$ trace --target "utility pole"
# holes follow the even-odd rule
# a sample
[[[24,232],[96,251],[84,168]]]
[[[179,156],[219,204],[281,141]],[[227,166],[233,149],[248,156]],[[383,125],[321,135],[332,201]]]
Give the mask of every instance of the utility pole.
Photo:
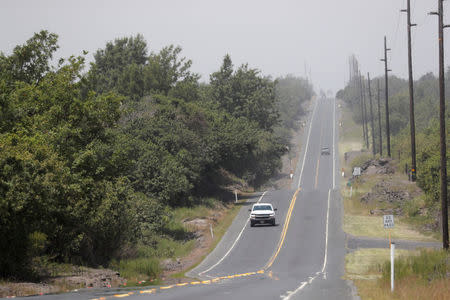
[[[431,15],[438,15],[439,20],[438,24],[439,38],[439,80],[440,102],[440,168],[441,202],[442,218],[443,248],[449,250],[448,214],[447,191],[447,178],[446,155],[446,145],[445,122],[445,85],[444,78],[445,80],[444,65],[444,28],[450,27],[449,25],[444,25],[443,18],[444,11],[443,10],[443,0],[438,0],[438,12],[432,12]]]
[[[362,77],[360,71],[359,74],[359,82],[360,94],[361,112],[362,124],[363,132],[363,136],[364,142],[366,139],[366,133],[364,117],[364,109],[363,94]]]
[[[377,80],[377,94],[378,110],[378,114],[379,132],[379,152],[381,157],[383,152],[382,149],[382,135],[381,120],[381,116],[380,97],[380,83],[378,78]]]
[[[351,83],[354,79],[354,60],[353,62],[351,55],[349,58],[350,75],[350,81]]]
[[[367,112],[366,93],[366,89],[365,82],[364,80],[362,84],[363,88],[363,108],[364,112],[363,113],[366,133],[365,138],[366,148],[369,149],[369,141],[368,132],[369,134],[368,127],[368,119]]]
[[[371,90],[370,73],[368,73],[368,89],[369,101],[370,109],[371,125],[372,143],[372,150],[374,157],[376,153],[375,146],[375,135],[373,113],[372,99]]]
[[[411,9],[410,0],[407,0],[407,10],[400,10],[407,13],[407,22],[408,44],[408,58],[409,80],[410,107],[410,118],[411,152],[411,180],[414,181],[416,180],[416,153],[415,132],[415,128],[414,105],[414,95],[413,82],[412,59],[411,32],[411,27],[418,25],[416,24],[411,24]]]
[[[386,126],[387,144],[387,148],[388,156],[391,157],[390,140],[390,132],[389,117],[389,113],[388,96],[389,98],[388,91],[389,93],[388,86],[388,72],[391,71],[388,67],[387,51],[388,51],[392,50],[388,48],[387,47],[386,35],[384,38],[384,59],[380,60],[383,61],[385,65],[385,100],[386,120]]]

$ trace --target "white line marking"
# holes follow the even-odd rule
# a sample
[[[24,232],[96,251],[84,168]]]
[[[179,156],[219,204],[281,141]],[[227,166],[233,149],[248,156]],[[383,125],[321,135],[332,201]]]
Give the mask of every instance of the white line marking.
[[[328,196],[327,213],[326,222],[326,226],[325,245],[325,250],[323,267],[322,268],[321,273],[324,273],[326,268],[327,260],[328,239],[329,223],[329,214],[330,204],[331,190],[329,190]]]
[[[335,120],[335,116],[336,112],[335,111],[336,103],[336,99],[334,99],[333,104],[333,189],[337,188],[336,187],[336,172],[335,165],[336,161],[335,150],[335,144],[336,146],[335,139],[335,131],[336,133],[335,125],[336,121]]]
[[[325,244],[325,248],[324,261],[323,266],[321,272],[316,272],[316,275],[313,277],[309,277],[308,281],[304,282],[302,282],[300,286],[293,292],[288,294],[288,296],[282,297],[284,300],[288,300],[293,296],[304,288],[307,284],[311,284],[320,274],[323,274],[325,280],[326,278],[326,271],[325,273],[327,263],[327,259],[328,239],[329,217],[330,200],[331,194],[331,190],[329,190],[328,197],[328,203],[327,212],[326,225]]]
[[[311,284],[320,274],[323,274],[325,280],[327,277],[325,270],[326,270],[327,260],[328,247],[329,217],[330,204],[331,192],[330,188],[328,192],[327,209],[326,225],[325,238],[325,249],[323,265],[321,272],[316,272],[316,275],[313,277],[309,277],[309,280],[302,282],[298,288],[294,292],[290,293],[286,297],[280,296],[285,300],[289,300],[293,296],[304,288],[307,284]],[[334,101],[333,114],[333,189],[335,189],[335,103]],[[305,161],[307,148],[306,148],[303,163],[299,180],[299,186],[303,170],[304,163]],[[311,118],[310,130],[311,132],[311,126],[314,115],[315,109],[314,107],[313,117]],[[307,146],[308,148],[309,137],[310,133],[308,135]]]
[[[250,219],[250,217],[248,217],[248,218],[242,229],[234,242],[230,248],[222,258],[215,264],[206,270],[199,273],[197,274],[200,276],[201,276],[205,273],[210,271],[217,266],[228,256],[239,240],[243,233]],[[264,192],[256,203],[259,203],[262,199],[266,193],[268,191],[264,191]]]
[[[309,141],[311,133],[312,125],[314,118],[317,106],[319,100],[316,100],[316,102],[313,110],[312,117],[311,117],[309,130],[306,145],[304,155],[301,169],[300,173],[299,178],[297,189],[299,189],[305,164],[306,156],[308,149]]]
[[[290,293],[289,294],[287,297],[284,297],[284,300],[289,300],[291,297],[292,296],[294,295],[305,287],[308,283],[309,282],[302,282],[300,286],[294,291]]]

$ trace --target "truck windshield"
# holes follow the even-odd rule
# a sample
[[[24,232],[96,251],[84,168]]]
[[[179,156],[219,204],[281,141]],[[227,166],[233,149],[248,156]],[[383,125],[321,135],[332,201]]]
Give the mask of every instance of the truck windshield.
[[[272,210],[271,206],[267,205],[261,205],[259,206],[255,206],[254,205],[253,210]]]

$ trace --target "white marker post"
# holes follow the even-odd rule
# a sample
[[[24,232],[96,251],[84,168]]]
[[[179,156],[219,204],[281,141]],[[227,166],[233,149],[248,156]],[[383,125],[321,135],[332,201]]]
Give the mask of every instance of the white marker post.
[[[395,247],[395,243],[391,243],[391,239],[390,230],[389,233],[389,243],[390,247],[391,265],[391,292],[395,291],[394,290],[394,261]],[[384,215],[383,218],[384,227],[385,229],[389,229],[394,228],[394,216],[392,215]]]
[[[391,292],[394,292],[394,261],[395,247],[395,243],[393,243],[392,242],[390,251],[391,261]]]
[[[234,190],[235,196],[235,203],[239,202],[238,201],[238,199],[237,190]]]

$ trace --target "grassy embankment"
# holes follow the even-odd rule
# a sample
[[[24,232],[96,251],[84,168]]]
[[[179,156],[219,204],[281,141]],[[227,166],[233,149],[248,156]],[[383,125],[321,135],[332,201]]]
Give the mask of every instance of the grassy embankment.
[[[184,239],[184,237],[191,236],[198,228],[183,225],[183,221],[197,219],[209,219],[214,218],[213,227],[213,231],[214,237],[210,246],[201,257],[194,258],[197,262],[184,271],[170,275],[171,278],[182,278],[186,272],[194,267],[210,252],[213,250],[231,224],[241,207],[242,200],[237,204],[231,203],[224,205],[216,200],[211,199],[202,204],[192,207],[183,207],[174,209],[172,213],[172,218],[167,226],[167,230],[175,234],[175,238],[166,236],[157,237],[155,243],[155,247],[141,246],[138,250],[138,258],[125,260],[112,264],[113,268],[118,270],[123,277],[127,279],[127,285],[146,285],[159,284],[162,282],[160,278],[163,271],[160,266],[161,261],[168,259],[182,259],[190,255],[195,248],[197,240],[193,239]]]
[[[214,250],[214,249],[220,241],[226,232],[241,208],[243,203],[247,200],[239,200],[237,204],[233,203],[229,205],[229,206],[226,210],[224,216],[220,220],[213,229],[214,239],[213,237],[212,243],[210,247],[200,258],[196,263],[187,269],[182,271],[183,272],[176,273],[171,276],[173,278],[180,278],[185,277],[185,273],[189,271],[198,265],[210,252]],[[214,211],[210,211],[210,213],[214,213]]]
[[[194,267],[210,252],[214,249],[236,216],[245,200],[247,193],[240,194],[243,199],[237,203],[224,204],[218,200],[208,199],[199,204],[192,207],[182,207],[173,209],[170,220],[166,226],[165,231],[171,233],[155,237],[152,246],[138,246],[135,258],[111,262],[109,268],[119,272],[121,277],[126,279],[126,286],[136,286],[157,285],[162,283],[163,270],[161,268],[161,261],[169,259],[183,259],[191,255],[196,246],[197,241],[192,235],[198,228],[183,225],[185,220],[204,219],[212,223],[214,237],[211,242],[206,245],[210,246],[200,255],[189,258],[195,264],[180,272],[169,276],[173,278],[183,278],[185,272]],[[23,296],[51,293],[67,292],[74,289],[86,287],[84,281],[77,284],[69,279],[74,276],[84,277],[88,280],[95,275],[96,270],[81,266],[57,263],[42,259],[39,263],[40,273],[46,273],[46,286],[40,286],[39,284],[17,283],[10,281],[0,281],[0,285],[7,290],[0,290],[0,298],[12,295]],[[203,232],[204,235],[209,234],[209,226],[207,232]],[[111,284],[119,284],[112,281]]]
[[[354,281],[361,299],[449,299],[449,279],[445,276],[449,272],[450,256],[442,251],[430,250],[424,252],[401,250],[396,250],[396,289],[394,295],[390,291],[389,277],[390,279],[389,249],[360,249],[346,255],[346,277]],[[352,235],[388,239],[388,231],[383,228],[382,217],[371,215],[370,211],[376,209],[400,208],[405,212],[403,216],[395,216],[395,228],[391,230],[391,238],[396,239],[404,239],[422,241],[437,241],[437,233],[422,232],[422,225],[431,221],[426,217],[416,213],[423,203],[422,197],[418,196],[408,203],[399,204],[374,202],[360,202],[361,197],[373,189],[376,184],[384,180],[389,182],[391,188],[406,189],[412,194],[417,187],[410,185],[405,185],[406,176],[397,171],[395,174],[383,175],[378,174],[368,175],[363,175],[360,181],[353,183],[352,192],[348,186],[344,184],[341,191],[344,203],[344,231]],[[346,175],[345,184],[352,173],[352,168],[367,160],[371,157],[370,153],[364,151],[351,162],[344,159],[344,152],[359,151],[363,148],[361,127],[354,123],[348,108],[341,108],[342,118],[342,126],[340,130],[339,152],[342,165]],[[435,271],[443,268],[447,271]]]

